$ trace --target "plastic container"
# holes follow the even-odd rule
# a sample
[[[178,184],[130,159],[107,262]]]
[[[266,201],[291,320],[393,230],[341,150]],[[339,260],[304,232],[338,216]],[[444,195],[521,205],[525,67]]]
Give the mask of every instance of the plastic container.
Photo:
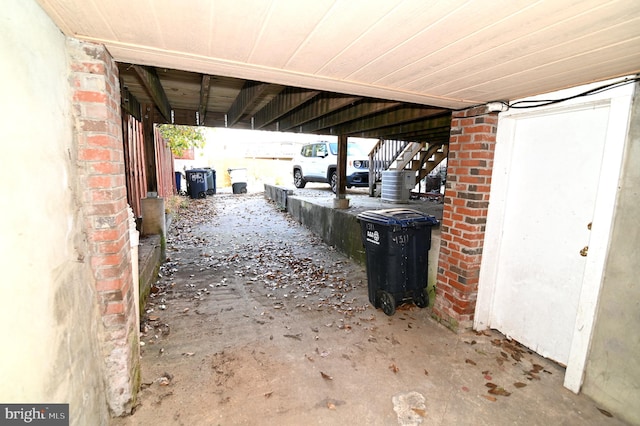
[[[227,169],[230,176],[232,187],[233,194],[242,194],[247,193],[247,168],[238,168],[234,169]]]
[[[431,228],[439,223],[434,217],[411,209],[398,208],[363,212],[357,216],[361,224],[362,238],[366,253],[366,263],[369,301],[376,308],[381,307],[385,314],[393,315],[398,305],[411,299],[418,307],[425,308],[429,303],[429,297],[426,289],[428,274],[428,254],[431,244]]]
[[[179,195],[181,191],[181,186],[182,176],[181,172],[177,171],[174,172],[175,177],[176,191]]]
[[[207,192],[206,190],[207,195],[212,195],[216,194],[216,171],[213,169],[208,167],[204,167],[206,168],[202,168],[207,172],[206,178],[207,182]]]
[[[206,198],[207,189],[207,184],[206,175],[207,171],[202,169],[191,169],[185,171],[187,183],[188,192],[191,198],[195,199],[198,198]]]

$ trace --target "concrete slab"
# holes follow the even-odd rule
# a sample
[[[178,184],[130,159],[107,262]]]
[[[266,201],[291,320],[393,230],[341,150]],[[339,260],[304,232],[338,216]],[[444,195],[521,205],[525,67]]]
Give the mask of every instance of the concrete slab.
[[[430,310],[404,304],[392,318],[369,305],[363,267],[345,258],[259,196],[227,196],[192,201],[193,215],[182,217],[169,232],[168,251],[170,258],[158,283],[160,291],[149,299],[145,312],[141,368],[143,386],[138,396],[138,407],[132,416],[111,421],[113,426],[172,424],[207,425],[225,424],[260,425],[544,425],[625,425],[618,419],[609,416],[587,397],[573,394],[562,386],[564,368],[543,358],[494,331],[453,333],[431,319]]]

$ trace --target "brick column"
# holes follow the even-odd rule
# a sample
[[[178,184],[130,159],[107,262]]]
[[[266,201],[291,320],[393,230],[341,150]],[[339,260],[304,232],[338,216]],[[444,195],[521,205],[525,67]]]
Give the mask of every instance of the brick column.
[[[451,127],[443,218],[441,226],[441,248],[440,248],[434,313],[441,321],[454,330],[471,328],[473,324],[488,207],[497,127],[497,114],[489,114],[484,106],[453,113]]]
[[[102,317],[105,364],[104,379],[110,411],[117,416],[130,411],[139,381],[139,345],[132,284],[132,274],[122,132],[118,75],[116,64],[103,46],[69,39],[67,43],[70,58],[72,97],[77,147],[78,169],[82,186],[80,192],[83,196],[82,203],[87,219],[84,226],[89,244],[89,258],[84,260],[90,262],[96,289],[98,313]]]

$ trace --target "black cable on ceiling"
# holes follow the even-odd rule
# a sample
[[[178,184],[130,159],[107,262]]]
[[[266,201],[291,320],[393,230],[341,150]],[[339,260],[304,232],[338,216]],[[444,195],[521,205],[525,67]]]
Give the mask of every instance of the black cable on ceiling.
[[[509,108],[518,109],[522,109],[542,107],[555,104],[582,97],[584,97],[596,94],[622,86],[640,81],[640,77],[636,77],[632,78],[629,78],[616,82],[611,83],[588,90],[575,95],[559,99],[545,100],[526,100],[515,102],[510,104],[505,102],[503,103]]]

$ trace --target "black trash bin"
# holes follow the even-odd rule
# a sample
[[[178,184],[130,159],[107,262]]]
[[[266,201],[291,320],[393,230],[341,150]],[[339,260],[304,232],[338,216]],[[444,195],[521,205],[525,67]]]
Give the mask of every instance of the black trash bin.
[[[181,182],[182,176],[181,172],[177,171],[175,171],[174,174],[175,177],[176,191],[179,195],[181,191]]]
[[[233,169],[229,168],[228,171],[231,180],[232,186],[232,190],[233,194],[243,194],[247,193],[247,168],[239,168]]]
[[[207,167],[203,168],[207,173],[206,177],[207,181],[207,195],[212,195],[216,194],[216,172],[214,169]]]
[[[429,296],[426,288],[428,276],[428,253],[431,243],[431,228],[439,223],[434,217],[411,209],[401,208],[361,212],[358,217],[361,224],[362,238],[366,253],[366,262],[369,302],[377,308],[381,307],[385,314],[393,315],[397,306],[406,301],[411,300],[419,307],[423,308],[429,305]]]
[[[207,189],[206,170],[200,169],[185,170],[188,192],[191,198],[206,198]]]

